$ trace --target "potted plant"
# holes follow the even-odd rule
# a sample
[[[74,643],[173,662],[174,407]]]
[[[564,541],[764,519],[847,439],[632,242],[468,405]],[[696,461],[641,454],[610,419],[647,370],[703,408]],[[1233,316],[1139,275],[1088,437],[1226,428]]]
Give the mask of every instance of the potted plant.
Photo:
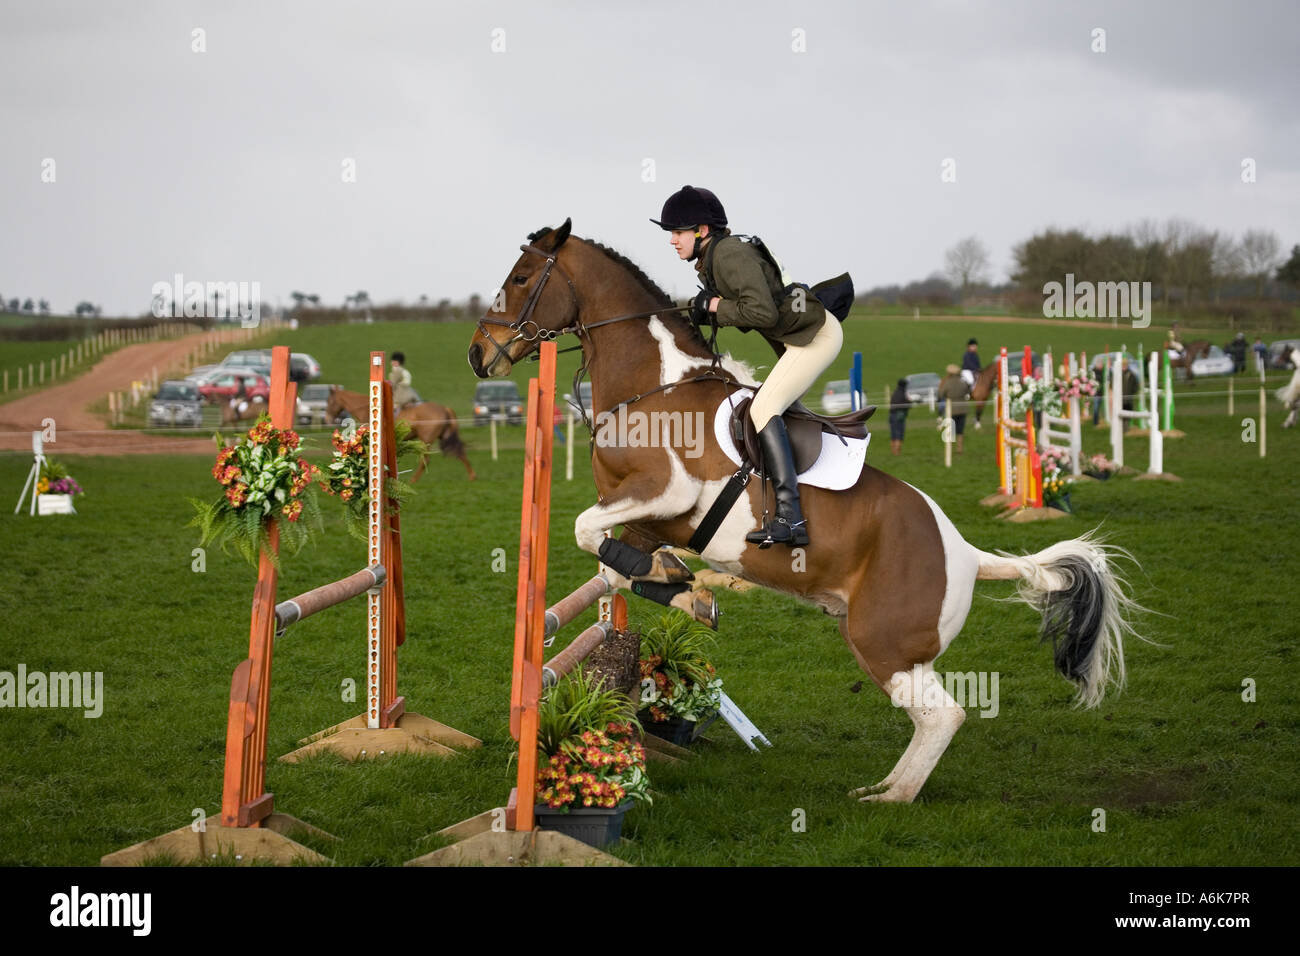
[[[73,511],[70,505],[73,498],[84,494],[83,488],[70,476],[67,468],[63,464],[50,459],[43,459],[36,489],[38,497],[67,500],[68,504],[67,511]]]
[[[638,738],[639,724],[633,716],[627,697],[617,690],[604,688],[601,682],[579,668],[556,683],[538,705],[538,771],[535,795],[535,818],[539,828],[559,831],[600,849],[620,839],[624,814],[638,801],[650,803],[645,765],[645,752]]]
[[[1087,464],[1082,470],[1084,474],[1099,480],[1107,480],[1117,471],[1119,466],[1114,462],[1108,459],[1102,454],[1096,454],[1089,458]]]
[[[1068,513],[1072,513],[1069,488],[1073,479],[1064,467],[1068,459],[1068,451],[1051,445],[1041,451],[1042,484],[1043,504]]]
[[[641,675],[640,720],[648,732],[680,745],[691,743],[717,718],[721,702],[722,681],[708,657],[716,641],[711,630],[679,612],[670,612],[641,633],[640,671]]]

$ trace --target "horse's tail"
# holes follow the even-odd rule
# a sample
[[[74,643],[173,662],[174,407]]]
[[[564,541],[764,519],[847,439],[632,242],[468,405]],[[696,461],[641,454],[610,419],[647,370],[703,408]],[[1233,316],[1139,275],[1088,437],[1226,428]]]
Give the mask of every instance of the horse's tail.
[[[1127,618],[1142,609],[1127,593],[1124,579],[1116,573],[1114,565],[1118,557],[1136,561],[1122,548],[1106,545],[1091,532],[1075,539],[1059,542],[1033,555],[979,552],[979,579],[1016,579],[1019,597],[1042,614],[1041,638],[1053,643],[1056,670],[1077,686],[1076,703],[1095,708],[1103,698],[1109,683],[1122,690],[1126,677],[1123,649],[1124,632],[1138,636]]]
[[[449,406],[446,410],[448,422],[439,439],[440,450],[443,454],[455,457],[464,457],[465,447],[459,433],[455,412]]]

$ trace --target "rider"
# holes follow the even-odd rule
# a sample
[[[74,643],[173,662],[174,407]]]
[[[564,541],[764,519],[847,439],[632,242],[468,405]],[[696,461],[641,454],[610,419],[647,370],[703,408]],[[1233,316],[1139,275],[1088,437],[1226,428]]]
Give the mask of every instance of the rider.
[[[963,355],[960,373],[961,377],[972,390],[978,379],[982,369],[977,349],[978,344],[976,339],[972,337],[968,341],[966,350]]]
[[[419,400],[411,385],[412,379],[410,372],[405,366],[405,357],[403,352],[395,351],[390,359],[391,369],[389,376],[389,381],[392,386],[394,406],[399,410],[409,404],[415,403]]]
[[[1174,321],[1168,333],[1168,344],[1167,346],[1171,353],[1171,359],[1183,355],[1185,348],[1181,340],[1181,336],[1178,322]]]
[[[772,480],[777,514],[765,520],[763,529],[747,534],[747,540],[765,548],[774,543],[805,545],[809,539],[800,504],[796,468],[782,415],[837,358],[843,341],[839,322],[816,297],[789,285],[759,245],[731,235],[723,205],[711,191],[687,185],[669,197],[658,220],[650,220],[671,234],[670,241],[682,260],[693,261],[704,288],[694,299],[693,321],[702,326],[712,319],[720,326],[734,326],[745,332],[757,328],[779,357],[748,409],[762,448],[762,471]]]

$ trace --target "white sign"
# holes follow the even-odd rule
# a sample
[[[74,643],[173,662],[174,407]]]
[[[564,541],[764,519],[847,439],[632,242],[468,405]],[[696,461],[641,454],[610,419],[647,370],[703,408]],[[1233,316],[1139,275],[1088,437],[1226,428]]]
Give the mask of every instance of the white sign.
[[[722,693],[719,713],[751,750],[759,750],[753,740],[758,740],[767,746],[772,746],[770,742],[744,714],[726,693]]]

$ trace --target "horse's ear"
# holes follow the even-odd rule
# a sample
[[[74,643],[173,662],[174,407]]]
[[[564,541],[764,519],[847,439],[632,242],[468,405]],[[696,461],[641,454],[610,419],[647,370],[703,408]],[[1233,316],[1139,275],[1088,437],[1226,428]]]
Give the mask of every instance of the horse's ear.
[[[547,252],[554,252],[560,248],[570,235],[571,229],[571,218],[566,218],[565,222],[557,230],[552,230],[548,227],[530,235],[529,239],[540,249]]]

